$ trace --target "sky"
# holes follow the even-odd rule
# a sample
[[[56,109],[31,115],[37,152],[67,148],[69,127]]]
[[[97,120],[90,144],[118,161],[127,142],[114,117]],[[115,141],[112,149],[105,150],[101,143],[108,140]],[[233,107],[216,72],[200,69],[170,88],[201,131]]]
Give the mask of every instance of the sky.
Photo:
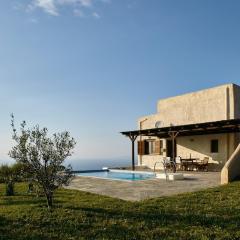
[[[137,128],[137,119],[142,116],[155,113],[158,99],[185,93],[231,82],[240,84],[240,0],[234,0],[78,0],[2,0],[0,10],[0,134],[0,163],[9,161],[8,152],[13,144],[11,137],[10,114],[14,113],[17,125],[25,119],[30,127],[36,124],[49,128],[50,132],[60,132],[68,129],[77,142],[72,159],[130,159],[131,147],[130,141],[118,132]]]

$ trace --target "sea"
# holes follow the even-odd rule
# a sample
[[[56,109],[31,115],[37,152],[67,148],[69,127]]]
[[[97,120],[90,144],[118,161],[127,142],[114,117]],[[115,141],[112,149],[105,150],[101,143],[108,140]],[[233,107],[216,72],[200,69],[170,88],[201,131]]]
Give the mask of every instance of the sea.
[[[64,165],[66,166],[70,164],[71,165],[73,170],[75,171],[88,170],[100,170],[104,167],[122,167],[131,166],[131,160],[127,158],[121,158],[123,159],[116,158],[118,159],[71,159],[71,158],[65,160]],[[0,159],[0,165],[5,164],[13,164],[15,161],[12,159],[4,159],[6,160]]]
[[[66,160],[65,165],[66,165],[70,164],[72,167],[74,171],[85,170],[100,170],[104,167],[122,167],[131,166],[131,159],[123,158],[125,159],[70,159]]]

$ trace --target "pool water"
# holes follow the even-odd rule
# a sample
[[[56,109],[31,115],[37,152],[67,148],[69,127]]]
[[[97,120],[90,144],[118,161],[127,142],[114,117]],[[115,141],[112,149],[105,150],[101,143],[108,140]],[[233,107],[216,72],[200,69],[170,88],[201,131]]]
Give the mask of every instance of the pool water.
[[[112,179],[134,181],[150,179],[155,177],[155,174],[151,173],[134,173],[130,172],[112,171],[94,171],[92,172],[88,172],[76,173],[77,176],[85,176],[103,178]]]

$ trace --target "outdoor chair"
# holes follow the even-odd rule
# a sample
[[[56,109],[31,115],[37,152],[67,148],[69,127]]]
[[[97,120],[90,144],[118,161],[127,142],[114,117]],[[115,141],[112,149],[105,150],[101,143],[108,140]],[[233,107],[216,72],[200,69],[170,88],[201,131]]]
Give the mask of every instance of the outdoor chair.
[[[200,170],[205,171],[203,170],[208,171],[208,166],[209,158],[208,157],[204,157],[204,159],[199,163],[198,164],[198,170]]]

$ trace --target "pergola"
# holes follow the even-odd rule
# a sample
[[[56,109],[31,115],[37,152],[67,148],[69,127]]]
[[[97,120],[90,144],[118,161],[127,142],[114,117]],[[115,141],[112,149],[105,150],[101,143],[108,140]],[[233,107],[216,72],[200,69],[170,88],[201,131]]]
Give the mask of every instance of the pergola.
[[[134,145],[135,141],[138,136],[145,136],[163,138],[170,138],[172,142],[172,157],[175,162],[175,149],[174,147],[177,136],[186,136],[203,135],[214,134],[229,133],[240,132],[240,119],[232,119],[230,120],[225,120],[209,122],[193,124],[181,125],[165,127],[140,130],[128,131],[120,132],[124,135],[130,138],[132,145],[132,170],[135,170],[135,154]]]

